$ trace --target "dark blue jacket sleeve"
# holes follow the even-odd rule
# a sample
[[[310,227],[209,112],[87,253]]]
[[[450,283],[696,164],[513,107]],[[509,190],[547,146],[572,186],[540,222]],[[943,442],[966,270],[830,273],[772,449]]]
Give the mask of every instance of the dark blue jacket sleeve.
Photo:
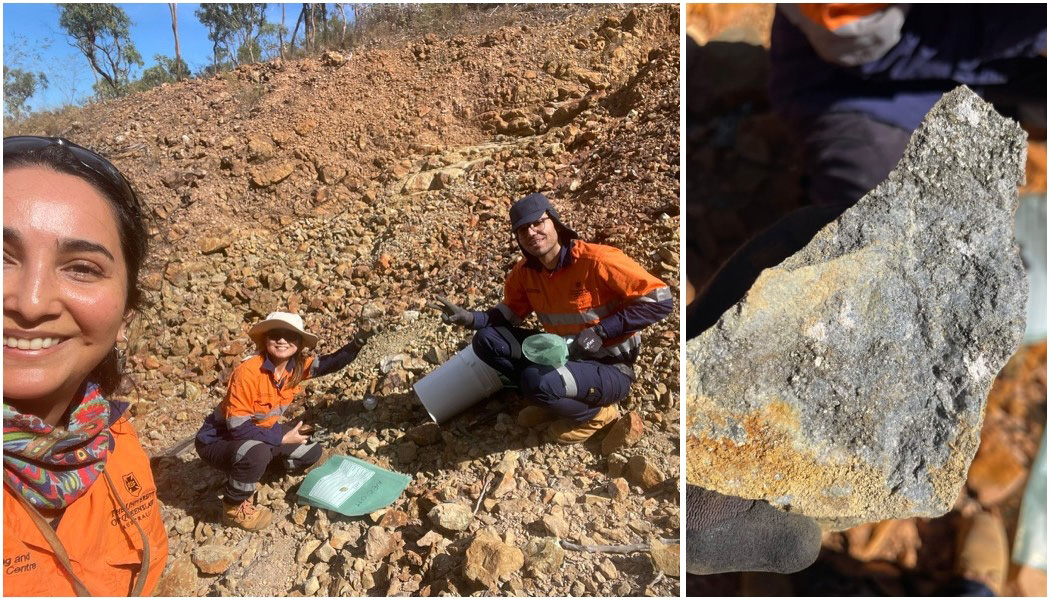
[[[471,328],[475,330],[481,329],[485,327],[510,326],[509,322],[501,311],[497,308],[493,308],[483,312],[479,311],[470,311],[475,319]]]
[[[668,299],[655,302],[634,302],[624,307],[618,312],[602,319],[601,324],[605,330],[608,338],[616,338],[642,329],[667,317],[673,309],[673,299]]]
[[[329,374],[344,368],[355,359],[362,347],[353,340],[336,351],[326,355],[320,356],[313,362],[310,373],[310,377],[317,377]]]

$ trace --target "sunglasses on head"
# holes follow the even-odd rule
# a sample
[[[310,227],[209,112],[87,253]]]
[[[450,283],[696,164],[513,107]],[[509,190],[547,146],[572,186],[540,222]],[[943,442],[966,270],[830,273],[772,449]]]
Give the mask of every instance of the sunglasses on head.
[[[3,150],[5,159],[14,157],[19,154],[37,151],[52,146],[57,146],[65,150],[77,160],[82,166],[98,176],[111,187],[128,198],[137,210],[139,206],[138,198],[127,180],[120,171],[105,158],[93,151],[62,138],[34,136],[12,136],[4,138]]]

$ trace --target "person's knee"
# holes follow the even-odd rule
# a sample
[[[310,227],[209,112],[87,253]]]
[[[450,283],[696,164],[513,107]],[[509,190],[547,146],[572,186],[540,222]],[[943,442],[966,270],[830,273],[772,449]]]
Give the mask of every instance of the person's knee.
[[[239,464],[244,463],[243,467],[249,465],[259,468],[265,469],[273,457],[269,446],[264,443],[257,443],[248,448],[238,451],[234,464]]]
[[[506,343],[495,329],[494,327],[486,327],[476,331],[472,339],[471,345],[476,355],[480,357],[487,356],[496,356],[505,353],[500,351]]]
[[[548,367],[530,366],[522,371],[519,383],[519,387],[523,395],[537,404],[545,405],[553,402],[562,396],[564,392],[563,386],[558,385],[561,381],[558,372]]]
[[[323,450],[319,443],[311,443],[305,453],[296,459],[296,461],[299,467],[304,468],[314,464],[321,458]]]

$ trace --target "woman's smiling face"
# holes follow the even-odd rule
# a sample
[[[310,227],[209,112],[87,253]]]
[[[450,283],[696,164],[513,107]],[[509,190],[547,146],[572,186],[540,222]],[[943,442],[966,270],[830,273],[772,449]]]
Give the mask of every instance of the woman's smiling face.
[[[15,167],[4,172],[4,281],[4,396],[24,411],[40,403],[67,403],[84,380],[113,348],[125,322],[128,296],[127,271],[113,208],[95,187],[81,178],[40,167]]]
[[[302,340],[300,335],[290,330],[280,329],[268,331],[266,337],[266,350],[273,362],[283,362],[295,355],[301,345]]]

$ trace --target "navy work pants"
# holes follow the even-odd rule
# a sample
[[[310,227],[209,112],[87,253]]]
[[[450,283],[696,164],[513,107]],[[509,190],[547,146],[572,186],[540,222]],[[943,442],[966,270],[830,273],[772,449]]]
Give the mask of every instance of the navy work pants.
[[[224,496],[227,503],[239,503],[251,497],[268,466],[274,461],[281,461],[282,466],[290,470],[305,469],[319,460],[323,450],[318,442],[302,444],[284,444],[275,447],[257,440],[247,440],[233,441],[221,440],[210,444],[203,444],[199,441],[195,442],[197,453],[205,463],[228,474]],[[288,430],[287,426],[278,424],[277,426]]]
[[[480,359],[519,385],[522,394],[527,401],[570,421],[580,423],[593,419],[602,406],[620,403],[628,394],[632,379],[617,366],[592,360],[570,360],[565,366],[558,368],[533,363],[522,355],[521,342],[526,338],[539,332],[517,327],[486,327],[477,331],[472,341],[473,350]]]

